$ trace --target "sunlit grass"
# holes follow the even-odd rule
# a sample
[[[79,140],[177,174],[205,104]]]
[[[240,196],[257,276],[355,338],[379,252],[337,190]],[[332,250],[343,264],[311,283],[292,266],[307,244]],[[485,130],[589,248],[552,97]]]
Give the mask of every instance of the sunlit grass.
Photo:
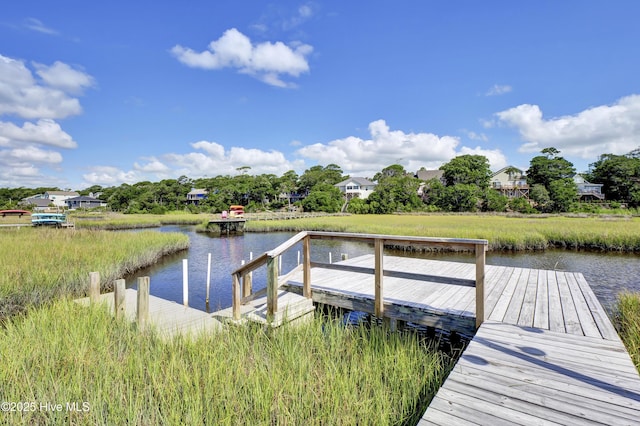
[[[82,295],[88,288],[89,272],[95,271],[100,273],[104,285],[146,266],[154,263],[164,255],[188,248],[189,244],[188,236],[177,233],[142,232],[132,233],[116,233],[104,231],[76,230],[27,227],[0,229],[0,318],[16,313],[31,305],[37,305],[57,297],[66,295],[75,296]]]
[[[616,307],[616,315],[615,322],[620,336],[628,350],[635,365],[640,373],[640,293],[636,293],[624,292],[619,295]]]
[[[171,212],[164,215],[107,213],[100,215],[91,215],[81,214],[77,216],[71,214],[69,220],[74,222],[75,226],[82,229],[98,229],[109,230],[128,229],[157,227],[165,225],[197,225],[205,223],[212,217],[208,214],[196,214],[180,212]]]
[[[336,216],[268,222],[251,221],[246,224],[247,231],[286,231],[319,230],[345,232],[454,238],[471,238],[488,239],[490,250],[537,250],[553,247],[615,251],[640,251],[640,218],[603,216],[597,217],[535,216],[477,215],[447,215],[432,214],[428,215],[366,215]]]
[[[22,424],[347,424],[415,424],[452,366],[452,360],[413,334],[390,333],[383,327],[345,327],[339,321],[320,318],[295,328],[287,326],[270,333],[254,327],[238,327],[195,339],[177,338],[167,343],[151,333],[140,333],[129,323],[114,320],[106,310],[98,307],[84,308],[65,300],[31,311],[26,317],[17,317],[0,330],[0,351],[3,361],[0,371],[0,390],[3,401],[32,401],[38,403],[38,409],[24,413],[0,413],[1,423]],[[64,404],[75,401],[90,407],[87,412],[53,412],[40,409],[40,403]]]

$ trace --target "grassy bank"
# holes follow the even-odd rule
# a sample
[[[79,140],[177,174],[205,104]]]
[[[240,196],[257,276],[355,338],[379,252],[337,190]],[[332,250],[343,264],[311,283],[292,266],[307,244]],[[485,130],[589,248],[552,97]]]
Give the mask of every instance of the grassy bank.
[[[83,308],[63,300],[33,311],[24,317],[16,318],[0,331],[0,352],[4,355],[0,372],[0,395],[3,401],[34,402],[35,409],[26,413],[0,412],[1,423],[22,424],[397,424],[414,424],[451,367],[451,359],[435,351],[413,334],[388,333],[383,327],[344,328],[339,321],[320,319],[299,327],[285,327],[270,335],[256,328],[243,327],[192,340],[182,338],[166,343],[151,334],[139,333],[132,324],[115,320],[101,307]],[[54,412],[39,408],[47,402],[66,406],[66,402],[76,402],[87,412]]]
[[[538,250],[554,247],[610,251],[640,252],[640,218],[598,216],[588,217],[477,215],[365,215],[337,216],[281,221],[248,221],[245,230],[254,232],[315,230],[400,235],[460,238],[473,238],[488,239],[490,250]]]
[[[640,293],[623,293],[618,298],[615,322],[620,336],[628,350],[635,365],[640,373]]]
[[[92,271],[99,271],[104,283],[109,283],[147,265],[152,264],[165,254],[185,249],[189,246],[188,236],[176,233],[143,232],[135,233],[114,233],[102,231],[52,229],[27,227],[22,229],[14,228],[0,229],[0,319],[24,310],[28,306],[37,305],[64,295],[76,296],[84,294],[88,286],[88,274]]]
[[[198,225],[206,222],[210,219],[211,215],[206,214],[172,213],[163,215],[143,214],[134,214],[107,213],[100,215],[77,215],[71,214],[69,220],[74,222],[77,228],[83,229],[106,230],[113,230],[157,227],[167,225]]]

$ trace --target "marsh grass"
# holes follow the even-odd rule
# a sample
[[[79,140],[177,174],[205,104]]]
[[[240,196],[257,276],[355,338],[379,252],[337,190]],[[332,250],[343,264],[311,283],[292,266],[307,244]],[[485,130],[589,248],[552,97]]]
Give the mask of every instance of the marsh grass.
[[[12,319],[0,333],[0,352],[4,356],[0,374],[0,396],[3,401],[32,401],[42,403],[86,402],[90,408],[87,412],[52,412],[38,409],[27,413],[0,413],[3,422],[14,424],[371,424],[415,424],[452,366],[452,359],[436,351],[416,334],[390,333],[383,327],[345,327],[340,321],[319,317],[310,323],[295,327],[286,326],[270,334],[257,327],[228,328],[222,332],[193,339],[179,337],[169,342],[162,341],[153,333],[139,333],[132,324],[116,320],[102,307],[83,308],[65,299],[30,311],[28,315]]]
[[[104,231],[74,230],[41,228],[0,229],[0,320],[21,311],[28,306],[35,305],[66,295],[73,296],[84,295],[88,287],[89,272],[96,271],[100,273],[103,285],[108,285],[114,280],[125,276],[143,267],[154,263],[164,255],[188,248],[189,244],[188,236],[177,233],[162,233],[150,231],[134,233],[116,233]]]
[[[637,369],[640,373],[640,293],[624,292],[618,296],[616,307],[615,323],[621,338],[626,346]]]
[[[447,215],[431,214],[429,215],[364,215],[338,216],[265,222],[255,221],[247,222],[246,230],[256,232],[318,230],[327,231],[453,238],[477,238],[489,240],[489,250],[541,250],[552,247],[611,251],[640,252],[640,218],[626,216],[620,217],[602,216],[580,217],[552,216],[519,216],[466,214],[462,215]]]
[[[74,221],[76,227],[83,229],[106,230],[132,229],[158,227],[165,225],[199,225],[208,222],[211,216],[207,214],[195,214],[179,212],[172,212],[164,215],[144,214],[130,214],[110,213],[99,216],[91,216],[81,215],[77,216],[71,215],[69,220]]]

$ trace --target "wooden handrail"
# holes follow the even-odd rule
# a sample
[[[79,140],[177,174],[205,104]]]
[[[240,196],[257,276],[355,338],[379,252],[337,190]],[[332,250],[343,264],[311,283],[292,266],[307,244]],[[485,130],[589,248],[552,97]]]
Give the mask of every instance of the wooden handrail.
[[[384,314],[383,281],[385,275],[383,249],[385,244],[396,243],[454,249],[460,249],[475,252],[476,268],[475,280],[476,294],[476,329],[484,322],[484,289],[485,267],[485,253],[488,247],[488,241],[483,239],[467,239],[387,235],[312,231],[302,231],[272,250],[267,252],[232,272],[232,283],[233,315],[234,319],[240,319],[240,307],[243,302],[252,299],[251,295],[247,295],[241,291],[246,275],[258,268],[267,265],[267,316],[271,316],[277,312],[278,266],[279,257],[301,241],[303,245],[303,295],[311,299],[311,262],[310,239],[345,240],[373,243],[375,258],[374,277],[375,292],[374,311],[377,316],[382,318]]]

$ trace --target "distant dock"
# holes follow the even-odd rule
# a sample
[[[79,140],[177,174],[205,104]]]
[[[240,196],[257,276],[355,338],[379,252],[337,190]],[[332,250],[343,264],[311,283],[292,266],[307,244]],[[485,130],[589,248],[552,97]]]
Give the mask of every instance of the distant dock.
[[[231,234],[243,234],[246,221],[246,219],[229,218],[227,219],[216,219],[210,220],[207,226],[207,230],[211,232],[228,235]]]

